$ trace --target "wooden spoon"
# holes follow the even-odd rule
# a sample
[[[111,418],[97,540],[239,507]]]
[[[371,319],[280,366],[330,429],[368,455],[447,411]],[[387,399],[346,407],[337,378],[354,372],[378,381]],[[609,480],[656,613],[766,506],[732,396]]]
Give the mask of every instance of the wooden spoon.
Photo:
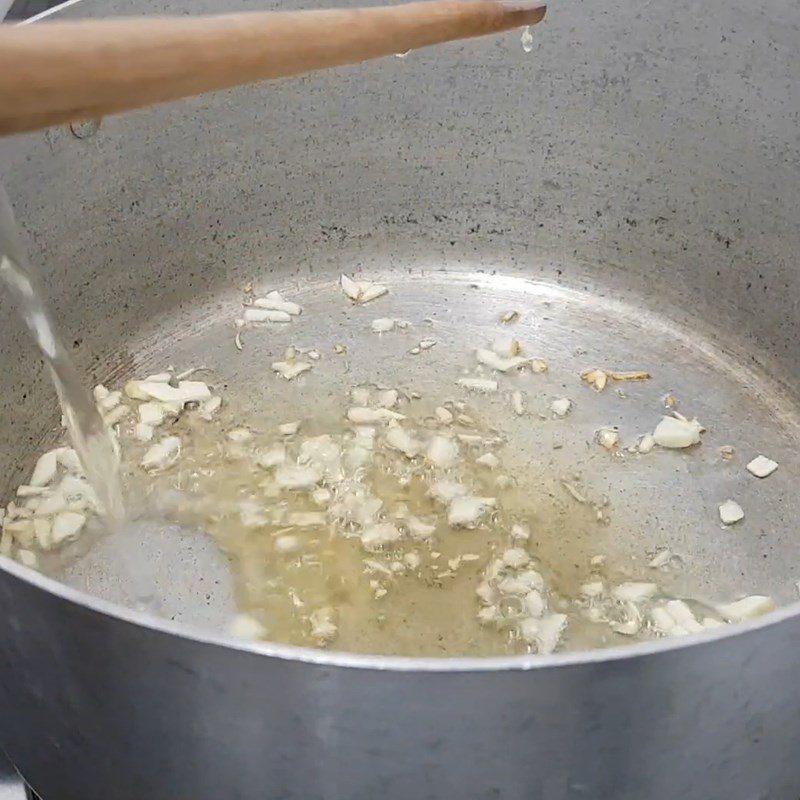
[[[20,26],[0,25],[0,134],[16,133],[74,121],[85,120],[254,81],[275,78],[372,59],[453,40],[491,34],[541,21],[546,9],[541,0],[433,0],[386,7],[230,14],[220,16],[111,19],[95,21],[45,22]]]

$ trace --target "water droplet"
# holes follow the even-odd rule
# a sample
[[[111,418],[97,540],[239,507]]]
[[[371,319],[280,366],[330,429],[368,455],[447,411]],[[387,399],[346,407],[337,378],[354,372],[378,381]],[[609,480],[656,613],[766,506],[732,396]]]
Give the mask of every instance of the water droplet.
[[[522,33],[521,37],[521,41],[523,49],[526,53],[532,52],[533,47],[533,37],[530,31],[530,26],[525,26]]]

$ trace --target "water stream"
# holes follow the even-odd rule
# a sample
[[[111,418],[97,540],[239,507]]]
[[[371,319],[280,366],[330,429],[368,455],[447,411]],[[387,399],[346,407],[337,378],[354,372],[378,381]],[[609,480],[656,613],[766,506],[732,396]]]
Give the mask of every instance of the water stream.
[[[97,496],[107,525],[112,530],[121,527],[125,519],[125,509],[119,473],[119,457],[114,441],[90,393],[83,384],[56,329],[50,309],[46,301],[38,272],[27,256],[21,240],[9,198],[4,188],[0,185],[0,279],[9,291],[18,312],[23,319],[48,367],[59,398],[69,436],[85,470],[86,476]]]

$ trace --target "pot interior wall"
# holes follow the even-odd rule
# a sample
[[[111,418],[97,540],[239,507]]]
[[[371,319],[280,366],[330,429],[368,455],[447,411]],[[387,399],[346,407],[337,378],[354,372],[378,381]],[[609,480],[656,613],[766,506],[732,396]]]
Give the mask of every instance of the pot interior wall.
[[[797,437],[792,400],[797,384],[797,325],[800,165],[796,110],[800,104],[800,63],[796,58],[798,9],[777,0],[757,8],[740,1],[707,3],[701,20],[688,0],[634,11],[620,0],[601,7],[583,3],[552,10],[527,55],[514,35],[450,46],[367,65],[227,92],[102,121],[101,126],[58,129],[3,143],[3,174],[75,357],[92,381],[113,381],[201,353],[227,380],[244,387],[246,370],[235,364],[229,325],[241,288],[250,279],[265,287],[323,287],[343,270],[386,274],[398,287],[432,273],[443,301],[461,303],[460,294],[439,273],[502,275],[559,287],[550,297],[563,327],[583,321],[589,331],[602,330],[606,352],[636,347],[637,314],[644,332],[660,341],[642,350],[660,363],[628,364],[640,368],[691,366],[697,373],[693,409],[723,404],[716,421],[722,445],[727,433],[758,449],[759,442],[781,442],[789,459]],[[0,465],[8,488],[29,467],[38,444],[57,434],[55,401],[42,371],[4,299],[0,303],[7,323],[0,347]],[[735,552],[758,587],[788,598],[794,517],[781,503],[776,489],[753,539]],[[84,2],[64,12],[66,16],[223,10],[216,3]],[[727,543],[711,546],[709,582],[733,581],[738,568],[724,565]],[[507,303],[527,291],[525,285],[487,283],[486,292]],[[326,289],[318,289],[319,316],[325,314]],[[676,342],[684,342],[689,356],[675,358]],[[264,364],[276,346],[262,341]],[[692,519],[679,522],[689,536]]]

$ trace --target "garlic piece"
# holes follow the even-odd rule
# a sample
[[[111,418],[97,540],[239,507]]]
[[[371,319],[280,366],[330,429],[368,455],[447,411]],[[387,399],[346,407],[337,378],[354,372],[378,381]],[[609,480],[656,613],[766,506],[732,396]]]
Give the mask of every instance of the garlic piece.
[[[137,409],[140,422],[152,427],[156,427],[162,424],[167,416],[168,412],[163,403],[150,401],[139,404],[138,411]]]
[[[238,614],[233,618],[228,627],[229,634],[234,637],[244,639],[262,639],[266,634],[266,630],[262,624],[252,616],[245,614]]]
[[[353,387],[350,392],[350,397],[354,405],[361,407],[367,407],[370,403],[371,394],[369,388],[361,386],[363,387]]]
[[[118,406],[121,401],[122,396],[122,392],[118,391],[110,392],[106,391],[106,395],[98,400],[97,404],[101,411],[106,412],[112,411]]]
[[[505,373],[519,368],[528,363],[528,359],[520,356],[505,358],[490,350],[480,348],[475,351],[477,360],[481,364],[497,371]]]
[[[51,534],[51,539],[54,547],[66,541],[71,541],[77,538],[86,522],[86,515],[71,511],[64,511],[57,514],[53,520]]]
[[[462,497],[468,494],[467,488],[460,484],[453,481],[443,480],[434,483],[429,489],[428,494],[435,499],[444,504],[448,504],[456,498]]]
[[[403,561],[406,566],[407,567],[412,570],[415,570],[419,568],[421,563],[421,559],[419,555],[415,552],[411,552],[403,555]]]
[[[315,505],[322,507],[326,507],[329,505],[333,495],[329,489],[323,487],[314,490],[311,495],[311,498]]]
[[[83,468],[76,451],[70,447],[64,447],[57,450],[57,459],[59,464],[69,473],[83,475]]]
[[[257,298],[253,301],[253,306],[262,309],[266,309],[283,312],[291,316],[299,316],[302,312],[302,307],[296,303],[285,300],[278,291],[271,291],[265,297]]]
[[[704,429],[696,419],[689,420],[664,415],[652,434],[656,444],[666,448],[687,448],[700,442],[700,434]]]
[[[397,390],[393,389],[380,391],[375,404],[382,408],[391,408],[396,405],[399,399],[399,394]]]
[[[602,581],[591,581],[580,586],[580,593],[584,596],[590,598],[596,598],[602,596],[604,592],[604,585]]]
[[[744,518],[744,512],[740,505],[734,501],[730,499],[719,505],[719,515],[721,520],[724,525],[732,525]]]
[[[218,411],[222,404],[222,398],[219,396],[212,396],[212,397],[200,404],[198,411],[200,416],[206,421],[210,421],[215,413]]]
[[[423,339],[413,348],[408,352],[414,355],[418,355],[422,352],[430,349],[436,345],[436,341],[432,339]]]
[[[253,432],[246,428],[234,428],[226,434],[226,438],[233,443],[242,444],[249,442],[253,439]]]
[[[300,421],[293,421],[291,422],[283,423],[278,426],[278,430],[281,435],[286,436],[291,436],[296,434],[299,430],[301,425]]]
[[[751,595],[731,603],[718,605],[717,604],[716,609],[721,616],[730,622],[741,622],[761,616],[774,610],[776,606],[773,600],[769,596]]]
[[[290,554],[298,552],[301,548],[301,542],[300,538],[294,535],[283,535],[276,537],[274,543],[275,551],[281,554]]]
[[[354,301],[358,301],[360,294],[360,290],[357,283],[345,274],[342,274],[340,278],[340,284],[343,291],[348,298]]]
[[[45,453],[38,459],[28,483],[30,486],[41,487],[48,485],[56,476],[58,460],[58,450],[54,449]]]
[[[669,564],[673,556],[672,552],[668,549],[662,549],[657,551],[653,557],[648,563],[648,567],[655,569],[659,569]]]
[[[548,362],[543,359],[534,358],[530,360],[530,369],[532,373],[536,374],[540,374],[548,371]]]
[[[572,401],[568,398],[559,398],[551,401],[550,408],[551,412],[557,417],[564,417],[568,414],[572,407]]]
[[[154,435],[155,431],[154,427],[142,422],[138,422],[134,428],[134,437],[139,441],[145,443],[151,441]]]
[[[513,524],[510,533],[511,539],[525,541],[530,538],[530,530],[527,526],[520,524]]]
[[[467,389],[485,393],[492,393],[498,391],[498,383],[496,380],[476,378],[461,378],[457,380],[457,384],[462,387]]]
[[[704,629],[703,625],[699,623],[688,604],[681,600],[669,600],[664,606],[665,609],[676,623],[681,632],[692,633],[700,632]]]
[[[288,381],[292,380],[305,372],[311,370],[312,366],[310,363],[301,361],[280,361],[271,363],[271,369],[282,377]]]
[[[48,488],[43,486],[32,486],[23,484],[18,487],[16,491],[17,497],[24,498],[36,498],[48,492]]]
[[[567,617],[563,614],[549,614],[540,619],[532,618],[523,619],[519,624],[519,631],[521,636],[528,644],[536,646],[537,653],[543,655],[550,654],[557,648],[567,624]]]
[[[397,320],[390,318],[379,318],[373,320],[371,323],[371,330],[376,333],[380,334],[392,331],[396,328]]]
[[[496,502],[494,498],[470,496],[455,497],[449,505],[447,518],[450,525],[454,527],[474,528],[487,511],[495,506]]]
[[[455,465],[459,457],[459,450],[457,442],[452,439],[437,435],[431,439],[426,452],[426,459],[435,466],[442,469],[448,469]]]
[[[347,419],[351,422],[361,425],[366,425],[395,420],[399,421],[405,419],[404,415],[384,408],[375,409],[364,407],[350,407],[347,412]]]
[[[437,421],[442,424],[448,425],[452,423],[454,418],[453,414],[446,408],[442,406],[438,406],[434,411]]]
[[[145,378],[145,382],[151,382],[170,383],[173,377],[173,368],[169,366],[169,371],[166,371],[149,375]],[[176,378],[180,381],[185,379],[196,371],[196,369],[190,369]]]
[[[515,310],[511,310],[503,313],[500,318],[501,323],[508,324],[514,321],[519,318],[519,312]]]
[[[93,392],[93,396],[97,404],[109,396],[110,392],[103,384],[99,384],[94,387]]]
[[[37,543],[42,550],[48,550],[53,546],[52,531],[52,519],[48,517],[35,517],[33,523],[34,535]]]
[[[778,463],[762,455],[758,455],[745,466],[750,473],[759,478],[765,478],[772,474],[778,467]]]
[[[657,584],[648,582],[626,582],[615,587],[610,591],[613,598],[620,602],[636,603],[641,602],[654,596],[657,591]]]
[[[605,371],[598,369],[593,369],[581,373],[581,379],[591,386],[598,392],[603,391],[607,384],[608,376]]]
[[[109,427],[113,427],[117,424],[130,413],[130,409],[127,406],[119,405],[109,412],[103,415],[103,422]]]
[[[326,644],[335,639],[338,633],[338,629],[335,620],[335,611],[332,607],[328,606],[319,609],[312,612],[309,618],[311,629],[311,636],[320,644]]]
[[[355,281],[346,275],[342,274],[340,278],[340,284],[343,291],[348,298],[358,304],[364,304],[384,295],[388,292],[388,288],[380,284],[373,283],[368,281]]]
[[[511,398],[513,411],[518,416],[523,416],[525,413],[524,398],[521,391],[513,391]]]
[[[539,590],[533,589],[522,598],[522,605],[524,613],[529,616],[537,619],[543,616],[545,608],[545,602]]]
[[[397,426],[389,429],[385,438],[387,444],[393,449],[400,451],[409,458],[413,458],[421,453],[423,445],[417,440],[401,427]]]
[[[519,341],[510,336],[498,336],[492,343],[491,349],[498,356],[502,358],[513,358],[521,354],[521,346]]]
[[[286,323],[291,322],[291,315],[284,311],[261,308],[251,308],[245,308],[242,316],[245,322],[256,323]]]
[[[125,388],[126,394],[133,399],[142,400],[154,400],[164,403],[173,403],[182,406],[190,402],[201,402],[211,398],[211,393],[206,383],[197,381],[181,381],[176,388],[164,382],[130,381]]]
[[[501,463],[499,458],[492,453],[485,453],[476,459],[476,464],[483,466],[491,470],[493,470],[500,466]]]
[[[415,516],[409,516],[407,520],[405,521],[409,532],[412,538],[419,540],[425,540],[430,538],[434,533],[436,529],[436,525],[428,522]]]
[[[612,428],[602,428],[596,432],[596,441],[604,448],[610,451],[615,449],[619,442],[619,435],[618,431]]]
[[[255,457],[255,461],[257,465],[265,469],[272,469],[285,463],[286,457],[286,451],[284,445],[276,445],[267,450],[258,452]]]
[[[19,549],[16,554],[17,561],[24,566],[30,569],[38,569],[38,556],[33,551],[25,549]]]
[[[176,436],[170,436],[164,438],[159,442],[148,449],[142,458],[141,465],[145,470],[152,471],[165,469],[175,463],[180,456],[181,444],[180,438]]]
[[[505,565],[514,569],[518,569],[527,565],[530,561],[530,556],[522,547],[508,548],[502,555],[502,560]]]
[[[393,523],[384,522],[374,524],[367,527],[363,530],[360,536],[363,547],[368,550],[373,550],[394,542],[401,538],[401,532]]]
[[[280,467],[276,470],[275,477],[278,488],[290,490],[313,490],[322,478],[322,472],[317,466],[307,466],[285,465]]]
[[[640,439],[636,448],[637,452],[641,454],[647,454],[651,452],[655,446],[656,442],[654,436],[651,434],[644,434]]]

